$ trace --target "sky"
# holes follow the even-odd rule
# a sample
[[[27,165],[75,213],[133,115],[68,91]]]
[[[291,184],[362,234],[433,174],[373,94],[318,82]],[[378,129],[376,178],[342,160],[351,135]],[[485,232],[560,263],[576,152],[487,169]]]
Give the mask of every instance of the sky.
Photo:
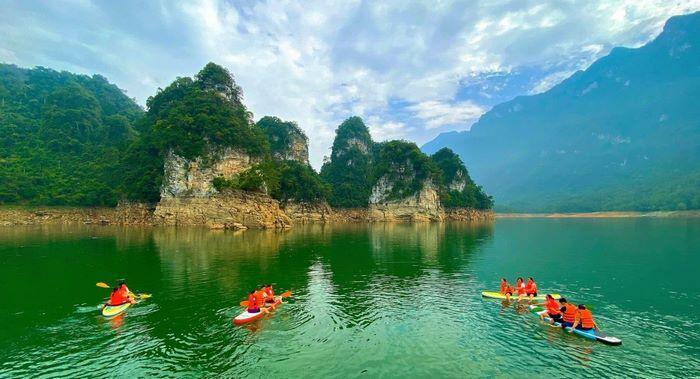
[[[233,1],[227,0],[179,1],[0,0],[0,61],[26,67],[42,66],[79,73],[104,75],[145,108],[146,99],[178,77],[193,76],[210,60],[229,69],[244,92],[244,102],[257,119],[269,114],[298,123],[309,136],[311,164],[318,169],[324,156],[329,155],[335,129],[345,119],[356,114],[363,118],[375,140],[406,139],[421,145],[445,131],[466,130],[492,106],[517,96],[543,92],[610,51],[615,46],[637,47],[656,37],[668,17],[700,10],[700,0],[602,0],[374,1]]]

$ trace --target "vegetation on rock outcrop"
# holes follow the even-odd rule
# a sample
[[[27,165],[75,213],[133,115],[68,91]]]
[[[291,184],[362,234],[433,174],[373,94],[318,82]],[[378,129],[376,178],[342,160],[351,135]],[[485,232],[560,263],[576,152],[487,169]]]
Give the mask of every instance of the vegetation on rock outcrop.
[[[458,155],[448,148],[442,148],[430,157],[431,160],[441,173],[439,182],[441,203],[445,208],[463,208],[490,209],[493,204],[492,198],[485,193],[481,187],[476,185],[469,175],[466,167]]]

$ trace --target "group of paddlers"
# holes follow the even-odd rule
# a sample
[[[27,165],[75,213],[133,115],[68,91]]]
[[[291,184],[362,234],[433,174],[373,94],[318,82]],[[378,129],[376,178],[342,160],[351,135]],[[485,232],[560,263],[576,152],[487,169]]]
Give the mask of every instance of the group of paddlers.
[[[275,302],[274,291],[271,284],[266,284],[258,289],[250,292],[248,298],[247,313],[256,313],[260,312],[262,307],[266,304],[273,303]]]
[[[583,330],[598,329],[591,312],[584,304],[575,305],[567,302],[565,298],[561,298],[557,301],[551,294],[547,294],[543,305],[547,312],[539,316],[544,320],[546,316],[548,320],[551,324],[557,323],[564,328],[571,327],[571,332],[575,329]],[[521,277],[517,278],[515,288],[512,287],[505,278],[501,278],[500,293],[505,296],[508,301],[512,295],[517,295],[518,300],[528,299],[532,302],[537,295],[537,286],[533,278],[530,276],[526,282]]]

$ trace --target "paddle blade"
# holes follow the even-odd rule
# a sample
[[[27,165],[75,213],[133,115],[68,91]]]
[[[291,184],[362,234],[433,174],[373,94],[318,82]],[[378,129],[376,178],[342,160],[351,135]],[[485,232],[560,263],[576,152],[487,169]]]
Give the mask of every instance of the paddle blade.
[[[241,301],[240,304],[241,307],[248,307],[249,303],[247,300],[243,300],[245,301]]]
[[[95,284],[97,285],[95,286],[108,289],[111,288],[109,285],[103,282],[99,282]]]
[[[290,297],[292,296],[292,292],[291,291],[287,291],[283,293],[282,292],[281,297],[285,298]]]
[[[147,299],[153,296],[150,294],[138,294],[139,298],[143,300],[143,299]]]

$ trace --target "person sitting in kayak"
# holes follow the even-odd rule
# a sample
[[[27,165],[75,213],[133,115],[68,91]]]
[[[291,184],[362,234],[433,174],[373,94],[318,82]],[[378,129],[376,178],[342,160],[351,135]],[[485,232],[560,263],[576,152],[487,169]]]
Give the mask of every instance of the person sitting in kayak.
[[[119,282],[118,287],[121,292],[123,296],[129,298],[133,305],[134,302],[135,304],[135,296],[129,289],[126,285],[125,280],[124,282],[123,280]]]
[[[586,331],[590,330],[594,328],[598,331],[598,328],[593,318],[591,311],[587,309],[584,304],[578,304],[578,310],[575,317],[575,321],[572,326],[571,333],[574,328]]]
[[[516,289],[515,287],[518,296],[518,300],[522,300],[522,299],[526,294],[526,287],[524,281],[522,277],[518,277],[516,281]]]
[[[562,314],[562,320],[560,321],[562,328],[571,327],[576,320],[577,312],[577,307],[573,304],[567,302],[565,298],[561,297],[559,301],[561,305],[560,310]]]
[[[525,285],[525,290],[526,294],[529,298],[533,298],[537,296],[537,286],[532,277],[529,277],[527,282]]]
[[[265,296],[265,302],[268,303],[275,303],[274,292],[271,284],[267,284],[263,289]]]
[[[127,303],[136,304],[135,300],[131,297],[130,298],[129,294],[122,288],[126,286],[119,285],[113,289],[110,295],[110,299],[106,305],[111,306],[117,306],[122,305]]]
[[[553,298],[551,294],[547,294],[545,299],[545,303],[544,305],[547,311],[547,315],[550,319],[550,324],[557,322],[562,323],[562,315],[560,310],[559,305],[555,299]],[[539,318],[544,319],[545,315],[541,314]]]
[[[512,287],[507,281],[504,277],[501,280],[500,289],[500,293],[506,297],[506,300],[509,300],[510,296],[512,296],[513,292],[513,288]]]
[[[248,299],[248,303],[247,312],[250,313],[256,313],[260,312],[260,308],[261,298],[258,292],[253,290],[249,294]]]

